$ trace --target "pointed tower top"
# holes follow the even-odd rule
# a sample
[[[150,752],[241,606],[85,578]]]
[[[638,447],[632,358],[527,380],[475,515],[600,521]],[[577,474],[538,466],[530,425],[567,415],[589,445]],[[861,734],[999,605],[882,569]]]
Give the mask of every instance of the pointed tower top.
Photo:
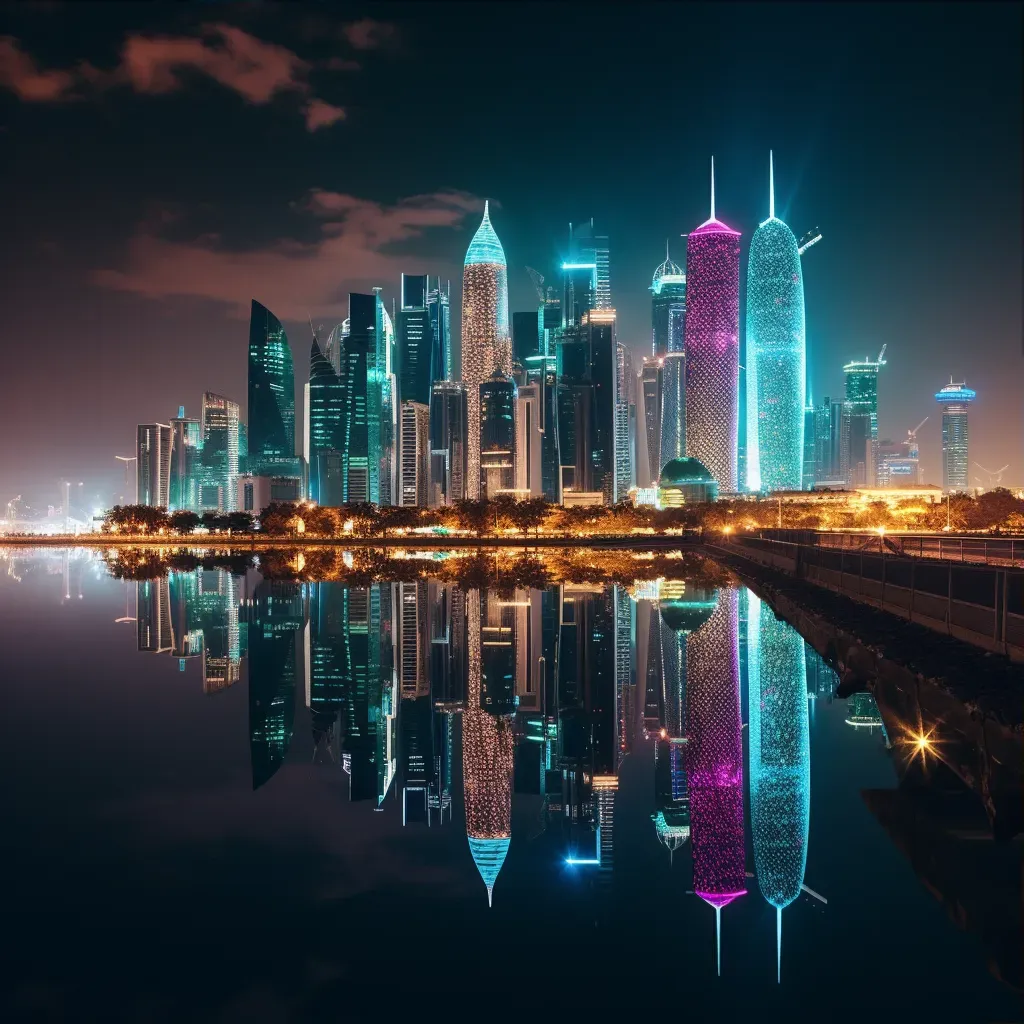
[[[493,906],[493,886],[488,886],[487,888],[488,904],[489,908]]]
[[[714,166],[714,158],[712,154],[711,161],[711,191],[710,214],[710,220],[713,221],[716,219],[715,214],[715,189]]]
[[[769,215],[770,220],[775,218],[775,206],[774,183],[773,152],[770,149],[770,192]]]
[[[480,264],[497,264],[503,266],[507,265],[503,248],[495,232],[489,217],[489,200],[485,200],[485,210],[480,224],[468,248],[465,259],[465,265]]]
[[[666,238],[666,262],[668,262],[670,258],[669,247],[669,240],[670,239]]]

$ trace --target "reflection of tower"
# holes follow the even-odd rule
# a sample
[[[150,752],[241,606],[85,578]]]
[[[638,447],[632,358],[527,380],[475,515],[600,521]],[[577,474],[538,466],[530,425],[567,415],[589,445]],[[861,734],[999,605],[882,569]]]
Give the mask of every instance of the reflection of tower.
[[[810,795],[810,759],[808,717],[803,640],[793,628],[776,617],[771,607],[747,590],[748,612],[748,706],[751,822],[758,884],[766,901],[777,909],[777,978],[781,980],[782,910],[798,898],[804,877],[809,829]]]
[[[304,610],[300,584],[265,580],[256,587],[250,611],[252,627],[249,631],[249,718],[252,779],[254,790],[267,783],[282,765],[292,738],[298,653],[296,632],[303,628]]]
[[[513,767],[513,736],[510,721],[504,716],[498,717],[483,710],[481,687],[481,592],[473,591],[467,595],[469,671],[467,705],[463,715],[463,782],[467,835],[471,854],[487,890],[489,906],[495,883],[508,851],[511,837],[511,802]]]
[[[168,577],[137,582],[137,642],[139,651],[155,653],[165,653],[170,651],[172,646],[172,634],[170,608],[170,587]]]
[[[310,585],[310,640],[309,649],[307,705],[311,712],[315,757],[323,753],[332,760],[340,761],[338,718],[347,698],[346,685],[350,676],[350,668],[346,659],[344,586],[335,582],[318,582]]]
[[[702,628],[690,637],[687,646],[687,712],[688,720],[687,769],[690,784],[694,877],[695,894],[715,908],[717,964],[720,973],[720,933],[722,908],[745,893],[745,850],[744,846],[742,746],[738,665],[738,594],[733,589],[719,591],[716,609]]]
[[[669,851],[671,860],[674,851],[683,845],[691,835],[691,815],[685,763],[686,747],[683,739],[657,741],[655,752],[655,786],[656,812],[652,817],[658,839]]]
[[[613,590],[615,642],[615,712],[617,739],[615,767],[631,749],[635,723],[633,716],[635,703],[636,675],[635,655],[636,651],[636,607],[627,590],[620,586],[615,586]]]
[[[646,735],[650,736],[658,733],[664,723],[663,677],[661,635],[661,619],[656,602],[651,604],[645,682],[644,726]]]
[[[224,570],[204,570],[199,573],[197,601],[198,607],[197,619],[203,634],[203,651],[202,674],[204,693],[216,693],[239,681],[241,653],[239,618],[239,581]]]

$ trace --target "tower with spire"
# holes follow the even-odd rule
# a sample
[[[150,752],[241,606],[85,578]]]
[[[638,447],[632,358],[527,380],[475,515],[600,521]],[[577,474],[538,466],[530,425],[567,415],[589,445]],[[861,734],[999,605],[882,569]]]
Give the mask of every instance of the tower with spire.
[[[464,266],[462,326],[462,377],[467,389],[468,434],[467,441],[467,498],[478,498],[480,485],[480,386],[499,368],[505,376],[511,376],[512,360],[508,305],[507,266],[504,251],[491,223],[488,200],[482,220],[467,250]]]
[[[803,480],[805,413],[807,389],[804,297],[801,262],[797,239],[787,225],[775,215],[773,153],[769,157],[769,218],[760,224],[752,238],[748,258],[746,302],[746,487],[750,490],[800,490]]]
[[[709,469],[723,492],[735,492],[738,486],[738,442],[739,233],[716,219],[714,162],[712,157],[710,217],[689,234],[687,241],[686,274],[687,296],[684,334],[685,370],[685,422],[686,455],[697,459]]]

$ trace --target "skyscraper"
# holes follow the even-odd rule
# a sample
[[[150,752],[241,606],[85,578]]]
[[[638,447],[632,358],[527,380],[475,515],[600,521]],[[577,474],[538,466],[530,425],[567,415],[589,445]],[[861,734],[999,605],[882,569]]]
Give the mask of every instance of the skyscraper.
[[[170,511],[185,510],[196,511],[198,507],[197,476],[201,436],[199,420],[186,417],[182,406],[178,416],[170,420],[172,437],[168,505]]]
[[[343,453],[345,442],[345,408],[346,390],[345,383],[321,350],[319,343],[315,337],[311,346],[309,379],[305,391],[305,424],[303,452],[308,474],[307,498],[322,505],[339,506],[344,502]]]
[[[738,420],[739,234],[715,218],[714,168],[712,159],[710,218],[689,234],[687,242],[687,308],[685,324],[686,455],[697,459],[711,471],[723,492],[736,492],[738,484],[737,447]],[[667,453],[662,450],[663,465]]]
[[[404,506],[426,506],[428,502],[430,455],[429,434],[429,406],[411,401],[403,401],[401,407],[400,478],[398,492],[399,503]]]
[[[876,473],[878,429],[877,418],[877,391],[879,370],[884,364],[884,346],[876,360],[851,361],[844,366],[845,386],[845,397],[841,430],[841,462],[840,471],[847,485],[851,488],[874,485]]]
[[[651,482],[657,479],[660,471],[662,395],[663,387],[663,357],[644,357],[641,373],[641,386],[645,432],[647,447],[649,478]]]
[[[686,276],[683,270],[670,259],[666,241],[666,260],[655,270],[650,289],[652,296],[652,355],[658,358],[670,352],[683,352],[686,310]]]
[[[137,431],[137,500],[139,504],[167,508],[169,503],[171,471],[171,457],[173,438],[171,424],[139,424]]]
[[[814,410],[814,479],[816,484],[841,480],[841,454],[842,402],[832,402],[827,395]]]
[[[481,472],[480,459],[480,386],[498,369],[507,377],[511,372],[511,342],[509,332],[507,269],[504,251],[490,221],[489,204],[485,203],[484,217],[467,250],[464,267],[462,332],[462,377],[467,389],[468,437],[467,452],[468,472],[466,497],[475,498],[479,493]]]
[[[964,491],[969,487],[968,471],[969,467],[968,450],[968,405],[976,399],[976,392],[966,387],[964,383],[954,383],[951,376],[950,383],[942,388],[935,396],[942,408],[943,489],[947,491]]]
[[[499,492],[512,490],[515,486],[515,428],[516,384],[497,367],[490,377],[479,386],[480,420],[479,424],[480,452],[479,496],[493,498]]]
[[[292,355],[287,337],[279,320],[265,307],[253,299],[251,309],[248,363],[248,426],[249,472],[255,475],[288,475],[296,472],[295,441],[295,403]]]
[[[624,344],[620,341],[616,345],[616,380],[614,436],[615,482],[614,502],[618,502],[626,499],[634,477],[632,438],[630,430],[630,408],[635,406],[635,377],[633,372],[631,350]]]
[[[432,343],[430,365],[431,382],[452,379],[451,351],[450,302],[450,281],[443,289],[439,278],[433,278],[433,286],[428,274],[427,281],[427,309],[431,323]]]
[[[428,279],[426,275],[407,275],[403,273],[401,277],[401,304],[397,314],[396,330],[399,392],[402,402],[411,401],[424,405],[428,404],[433,369],[432,362],[435,357],[432,320],[427,303],[427,287]]]
[[[610,256],[608,236],[595,233],[593,218],[581,224],[570,225],[569,252],[569,262],[573,264],[592,264],[594,272],[592,301],[590,305],[580,309],[581,314],[591,307],[604,310],[613,308],[610,287]]]
[[[515,488],[524,497],[543,497],[543,462],[544,448],[543,413],[540,398],[542,383],[530,383],[519,387],[517,391],[515,420],[516,436],[516,473]]]
[[[746,487],[750,490],[800,490],[803,482],[804,413],[806,402],[806,354],[804,300],[801,264],[797,241],[789,227],[775,215],[774,176],[773,160],[770,153],[769,216],[754,233],[749,249],[746,302]]]
[[[237,481],[240,470],[240,412],[238,404],[221,395],[205,391],[203,398],[200,429],[202,443],[199,474],[199,511],[228,511],[236,508]]]
[[[464,384],[439,380],[433,384],[429,412],[429,435],[430,457],[429,482],[429,504],[433,507],[452,504],[463,499],[466,495],[468,425],[467,420],[467,392]]]

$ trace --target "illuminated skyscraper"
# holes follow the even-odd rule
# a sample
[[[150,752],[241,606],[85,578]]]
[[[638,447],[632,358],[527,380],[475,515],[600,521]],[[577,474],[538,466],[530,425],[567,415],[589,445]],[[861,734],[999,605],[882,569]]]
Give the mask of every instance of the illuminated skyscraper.
[[[292,357],[287,337],[279,320],[265,307],[253,299],[251,309],[248,364],[248,426],[249,472],[255,475],[288,475],[296,471],[295,442],[295,401]]]
[[[649,477],[651,483],[658,478],[660,468],[663,374],[663,358],[644,357],[640,380],[642,393],[644,423],[646,435]]]
[[[228,511],[236,508],[237,481],[240,471],[241,422],[238,404],[218,394],[207,392],[203,396],[201,423],[202,450],[200,454],[199,485],[199,511]]]
[[[569,263],[579,265],[589,264],[593,266],[593,289],[590,304],[580,304],[579,315],[592,308],[604,310],[613,308],[610,289],[610,257],[608,236],[595,233],[593,218],[581,224],[570,225],[569,252]]]
[[[714,171],[712,159],[710,218],[689,234],[687,242],[687,308],[685,324],[685,379],[686,455],[697,459],[711,471],[723,492],[735,492],[737,488],[739,269],[739,234],[715,218]],[[667,453],[663,450],[661,455],[664,466]]]
[[[139,424],[137,431],[137,458],[138,504],[167,508],[169,503],[171,472],[171,460],[173,437],[171,424]]]
[[[179,416],[170,420],[172,437],[168,505],[170,511],[185,510],[197,511],[198,506],[197,476],[201,436],[199,420],[185,417],[183,407],[180,407]]]
[[[789,227],[775,215],[774,170],[770,153],[769,217],[755,230],[749,249],[746,302],[746,487],[750,490],[800,490],[803,482],[804,439],[804,412],[806,404],[806,353],[804,301],[801,262],[797,241]]]
[[[515,488],[524,497],[540,497],[544,495],[543,484],[544,430],[543,407],[539,398],[544,383],[536,382],[520,386],[517,390],[515,422],[516,436],[516,473]]]
[[[512,490],[515,486],[515,425],[516,387],[513,380],[496,368],[493,373],[479,388],[480,487],[479,492],[481,497],[493,498],[500,492]]]
[[[666,260],[655,270],[650,289],[652,296],[652,355],[657,358],[665,355],[669,352],[684,352],[684,343],[686,308],[686,276],[683,270],[670,259],[666,241]]]
[[[635,406],[635,390],[636,380],[633,372],[631,350],[620,341],[616,345],[616,380],[614,436],[615,484],[614,502],[625,501],[634,480],[632,436],[630,428],[630,408]]]
[[[751,819],[756,872],[761,894],[777,911],[777,973],[781,981],[782,910],[799,898],[805,873],[810,811],[810,761],[807,688],[803,639],[789,624],[777,618],[772,608],[748,590],[742,598],[749,602],[747,644],[750,793]]]
[[[482,706],[481,648],[481,592],[471,590],[467,596],[468,612],[468,687],[466,707],[462,714],[463,732],[463,783],[467,836],[471,854],[486,888],[490,906],[495,882],[508,852],[511,836],[511,805],[514,756],[513,734],[510,719],[489,714]]]
[[[947,491],[964,491],[969,487],[968,471],[969,467],[968,450],[968,405],[976,399],[976,392],[966,387],[964,383],[954,383],[950,377],[950,383],[942,388],[935,396],[942,408],[943,489]]]
[[[303,451],[308,473],[308,498],[322,505],[339,507],[344,501],[343,452],[345,441],[345,383],[322,351],[315,337],[311,345],[309,379],[305,391],[305,423]]]
[[[398,503],[405,506],[426,506],[428,502],[430,457],[429,436],[429,406],[411,401],[403,401],[401,407],[400,476],[398,494]]]
[[[431,382],[452,379],[451,354],[450,299],[450,281],[443,288],[439,278],[433,278],[433,286],[428,274],[427,281],[427,308],[431,323],[432,343],[430,364]]]
[[[429,420],[430,465],[429,474],[429,504],[433,507],[452,504],[466,497],[468,417],[467,389],[464,384],[439,380],[432,387]]]
[[[877,411],[878,405],[878,374],[884,363],[884,346],[876,360],[851,361],[844,366],[845,386],[845,397],[841,427],[840,452],[841,459],[840,472],[848,487],[871,486],[875,485],[878,435]]]
[[[480,387],[498,368],[507,378],[511,373],[511,343],[509,326],[506,256],[489,218],[489,204],[485,203],[484,217],[467,250],[464,267],[462,334],[462,379],[467,389],[468,438],[467,449],[468,474],[466,497],[477,498],[480,487]]]
[[[444,326],[439,316],[439,311],[430,307],[429,301],[432,295],[436,303],[448,297],[441,295],[439,288],[429,293],[430,278],[426,275],[401,275],[401,302],[396,325],[397,375],[401,402],[412,401],[425,405],[429,403],[430,387],[434,380],[446,378],[445,358],[440,341],[434,338],[435,322],[441,330]]]
[[[687,647],[687,696],[688,738],[686,762],[691,801],[694,889],[700,898],[715,908],[717,961],[720,974],[720,933],[722,908],[745,893],[745,844],[743,818],[743,765],[740,704],[738,634],[738,594],[735,589],[719,590],[717,606],[708,621],[689,640]]]

